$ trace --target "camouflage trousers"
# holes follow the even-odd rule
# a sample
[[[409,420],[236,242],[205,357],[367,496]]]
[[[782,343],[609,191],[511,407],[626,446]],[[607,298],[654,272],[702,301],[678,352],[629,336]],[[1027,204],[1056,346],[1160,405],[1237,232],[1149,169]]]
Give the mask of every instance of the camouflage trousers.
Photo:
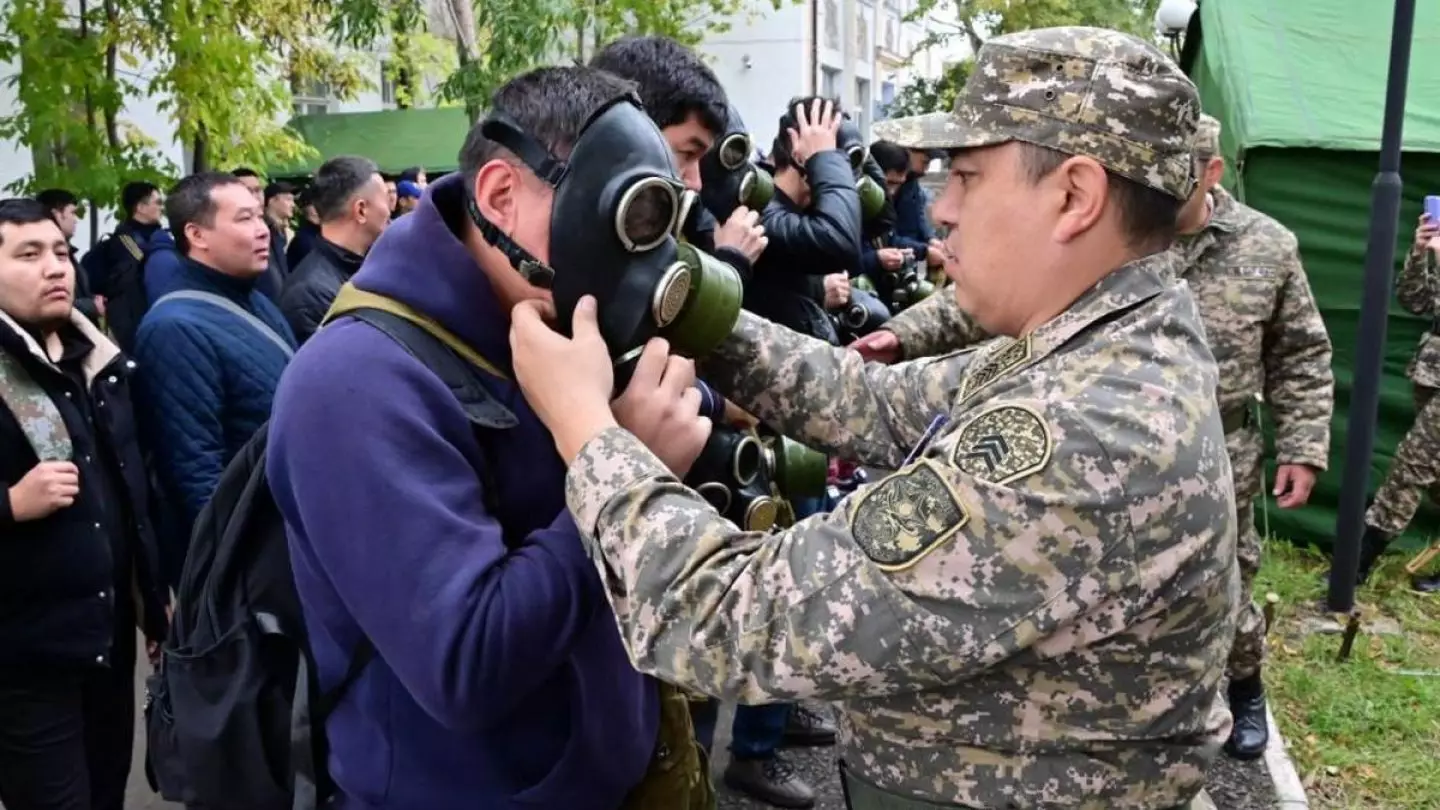
[[[1426,492],[1440,494],[1437,484],[1440,480],[1440,399],[1435,396],[1438,389],[1415,385],[1414,392],[1416,415],[1414,422],[1397,447],[1389,469],[1365,516],[1365,524],[1389,535],[1399,535],[1409,526]]]
[[[1261,563],[1262,540],[1255,526],[1255,501],[1261,490],[1263,440],[1258,429],[1252,426],[1229,433],[1226,438],[1233,474],[1237,511],[1237,557],[1242,587],[1239,601],[1236,633],[1227,664],[1227,676],[1232,680],[1240,680],[1256,674],[1261,668],[1265,654],[1265,630],[1263,613],[1253,596],[1253,584]]]

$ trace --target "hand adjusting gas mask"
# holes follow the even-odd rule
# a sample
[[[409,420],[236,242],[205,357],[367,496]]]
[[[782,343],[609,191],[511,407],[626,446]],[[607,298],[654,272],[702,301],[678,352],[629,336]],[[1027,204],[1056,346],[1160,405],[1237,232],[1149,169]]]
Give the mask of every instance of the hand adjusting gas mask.
[[[705,208],[723,224],[739,206],[743,206],[758,212],[763,210],[773,197],[774,190],[773,179],[769,174],[751,161],[752,143],[737,109],[732,104],[728,109],[726,130],[700,161],[701,188],[700,197]]]
[[[557,158],[502,111],[493,112],[482,125],[482,135],[509,150],[554,190],[548,264],[539,261],[486,219],[471,200],[469,212],[486,240],[504,253],[518,272],[535,286],[552,289],[560,330],[571,335],[573,311],[580,298],[588,293],[597,299],[599,328],[616,366],[616,390],[622,390],[645,343],[654,336],[666,337],[675,353],[693,357],[707,354],[728,336],[739,316],[743,285],[735,269],[677,240],[679,228],[697,197],[679,181],[670,147],[633,94],[625,94],[597,110],[582,129],[567,161]]]
[[[865,172],[867,162],[872,162],[859,129],[847,114],[843,119],[836,136],[837,148],[845,154],[850,164],[861,206],[862,220],[868,221],[880,214],[886,202],[886,196],[883,184],[879,183]]]

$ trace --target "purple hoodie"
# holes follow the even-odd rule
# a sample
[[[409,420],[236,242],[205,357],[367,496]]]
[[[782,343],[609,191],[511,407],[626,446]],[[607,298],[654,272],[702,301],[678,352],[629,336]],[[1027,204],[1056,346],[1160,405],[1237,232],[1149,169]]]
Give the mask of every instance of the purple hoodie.
[[[518,417],[517,427],[491,432],[486,455],[451,390],[388,337],[358,321],[344,319],[319,331],[296,355],[275,396],[266,471],[287,525],[295,576],[324,689],[340,681],[363,629],[379,652],[328,722],[330,768],[348,807],[417,810],[536,808],[614,810],[645,772],[656,746],[658,703],[656,683],[634,671],[625,652],[598,576],[563,502],[564,468],[545,429],[513,383],[495,377],[489,390]],[[353,282],[362,289],[390,296],[430,315],[502,369],[509,369],[508,319],[482,272],[456,237],[465,216],[459,176],[432,184],[414,213],[395,221],[373,248]],[[487,514],[476,469],[495,463],[499,514]]]

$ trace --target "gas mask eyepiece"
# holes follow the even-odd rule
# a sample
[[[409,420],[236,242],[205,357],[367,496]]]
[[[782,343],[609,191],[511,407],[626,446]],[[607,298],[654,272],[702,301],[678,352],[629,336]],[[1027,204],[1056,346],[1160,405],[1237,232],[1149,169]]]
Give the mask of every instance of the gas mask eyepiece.
[[[773,197],[774,191],[773,179],[749,159],[754,147],[737,109],[731,106],[728,111],[726,131],[700,160],[701,190],[700,195],[705,208],[720,222],[727,220],[737,207],[743,206],[756,211],[763,210]]]

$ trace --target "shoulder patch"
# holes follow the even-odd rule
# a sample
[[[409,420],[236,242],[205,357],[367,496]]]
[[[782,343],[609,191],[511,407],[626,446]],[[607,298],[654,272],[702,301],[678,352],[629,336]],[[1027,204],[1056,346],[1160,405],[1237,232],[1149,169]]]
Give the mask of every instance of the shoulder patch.
[[[1034,409],[1020,405],[1003,405],[984,412],[970,420],[960,431],[952,452],[952,464],[966,474],[993,484],[1005,484],[1028,476],[1044,468],[1050,461],[1053,449],[1053,439],[1047,423]]]
[[[1006,375],[1030,360],[1032,356],[1032,337],[1027,335],[1022,338],[1011,340],[1007,343],[989,352],[983,357],[977,357],[962,383],[959,400],[964,401],[983,388]]]
[[[957,533],[968,521],[969,517],[958,496],[933,461],[923,460],[885,478],[863,492],[855,501],[851,510],[851,531],[858,545],[883,571],[896,572],[905,570]]]

